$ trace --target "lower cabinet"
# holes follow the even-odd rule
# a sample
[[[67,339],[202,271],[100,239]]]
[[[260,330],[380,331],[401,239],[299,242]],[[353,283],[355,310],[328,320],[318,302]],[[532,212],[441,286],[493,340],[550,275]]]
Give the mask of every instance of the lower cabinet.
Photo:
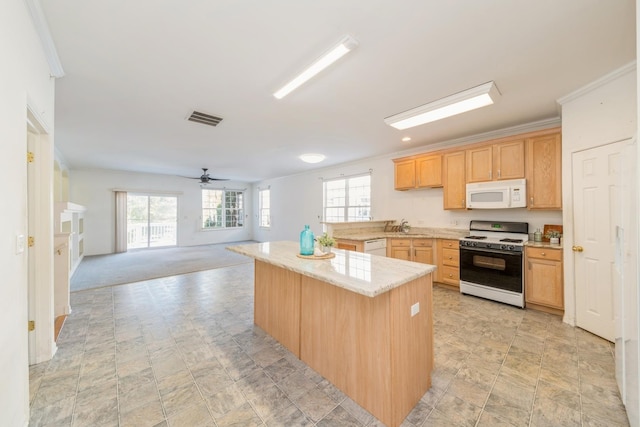
[[[459,288],[460,275],[459,268],[459,240],[441,239],[437,239],[437,266],[436,281],[454,287]]]
[[[336,246],[338,249],[351,250],[351,251],[364,252],[364,243],[361,241],[344,239],[340,239],[336,238]]]
[[[562,250],[559,248],[551,248],[527,247],[525,265],[526,265],[525,278],[525,299],[527,307],[541,310],[561,315],[564,310]]]
[[[388,253],[391,258],[401,259],[411,261],[429,264],[433,264],[433,239],[428,239],[418,238],[414,239],[406,238],[402,238],[394,239],[388,239]]]

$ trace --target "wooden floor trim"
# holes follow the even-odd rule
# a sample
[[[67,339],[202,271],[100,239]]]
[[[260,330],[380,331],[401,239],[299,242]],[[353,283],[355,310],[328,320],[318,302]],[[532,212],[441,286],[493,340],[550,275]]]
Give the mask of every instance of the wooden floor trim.
[[[60,332],[67,317],[67,315],[62,315],[57,317],[56,316],[54,323],[54,340],[56,343]]]

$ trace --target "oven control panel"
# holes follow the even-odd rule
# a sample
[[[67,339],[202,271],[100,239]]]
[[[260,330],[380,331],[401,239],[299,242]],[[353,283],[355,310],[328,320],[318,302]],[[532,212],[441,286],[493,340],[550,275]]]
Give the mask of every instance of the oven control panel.
[[[479,241],[475,240],[471,241],[467,240],[460,240],[460,246],[462,247],[484,249],[500,250],[504,251],[515,252],[523,252],[523,245],[515,245],[507,243],[495,242]]]

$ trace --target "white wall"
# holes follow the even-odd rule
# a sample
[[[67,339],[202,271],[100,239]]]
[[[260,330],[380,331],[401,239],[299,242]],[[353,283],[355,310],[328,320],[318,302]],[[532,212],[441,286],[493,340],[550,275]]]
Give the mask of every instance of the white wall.
[[[573,153],[589,148],[627,139],[633,137],[637,129],[636,88],[636,67],[634,63],[620,69],[560,100],[562,104],[562,121],[563,143],[562,149],[563,165],[563,182],[569,184],[572,180],[571,162]],[[575,290],[574,255],[571,250],[574,223],[573,218],[572,189],[571,185],[563,185],[564,227],[564,238],[567,243],[564,247],[565,321],[575,325]]]
[[[257,208],[257,188],[270,187],[272,214],[270,230],[259,228],[257,224],[257,212],[254,213],[254,229],[253,238],[258,241],[297,240],[300,232],[305,224],[309,224],[316,235],[322,232],[322,178],[333,178],[345,175],[365,173],[372,169],[372,217],[378,220],[397,220],[406,219],[410,225],[417,227],[439,227],[468,229],[469,221],[474,219],[514,221],[528,222],[531,233],[545,224],[562,224],[562,215],[560,211],[529,211],[525,208],[519,209],[456,211],[443,211],[443,189],[429,189],[406,191],[394,191],[394,166],[392,159],[406,155],[406,153],[396,153],[392,155],[366,159],[335,167],[331,167],[302,174],[265,181],[255,184],[254,204]]]
[[[86,207],[84,228],[85,232],[84,245],[85,255],[92,255],[113,253],[115,249],[115,200],[114,189],[153,194],[158,193],[176,194],[178,198],[178,246],[188,246],[247,240],[251,239],[252,227],[252,190],[250,184],[239,182],[227,181],[211,184],[207,188],[247,189],[245,196],[247,217],[245,227],[241,229],[219,230],[201,230],[201,189],[198,181],[175,176],[104,170],[70,170],[70,201]]]
[[[0,289],[0,362],[2,381],[0,388],[0,418],[5,426],[27,426],[29,417],[28,347],[27,334],[27,253],[16,254],[16,235],[27,235],[27,178],[25,156],[27,149],[26,132],[27,106],[28,102],[44,121],[51,133],[53,129],[54,95],[54,80],[49,77],[49,70],[24,1],[20,0],[5,0],[0,15],[0,50],[3,54],[0,70],[0,115],[2,122],[0,129],[1,150],[0,161],[0,180],[2,184],[3,204],[2,220],[0,224],[0,270],[2,274],[2,285]]]

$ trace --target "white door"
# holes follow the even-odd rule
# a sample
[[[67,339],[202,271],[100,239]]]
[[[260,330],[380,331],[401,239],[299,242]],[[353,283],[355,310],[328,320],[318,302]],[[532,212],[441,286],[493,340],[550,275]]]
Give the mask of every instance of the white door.
[[[615,338],[615,314],[616,292],[620,290],[619,273],[615,266],[616,227],[621,226],[621,190],[623,150],[629,141],[622,141],[574,153],[572,157],[573,184],[574,256],[576,299],[576,325],[584,329],[613,342]]]

